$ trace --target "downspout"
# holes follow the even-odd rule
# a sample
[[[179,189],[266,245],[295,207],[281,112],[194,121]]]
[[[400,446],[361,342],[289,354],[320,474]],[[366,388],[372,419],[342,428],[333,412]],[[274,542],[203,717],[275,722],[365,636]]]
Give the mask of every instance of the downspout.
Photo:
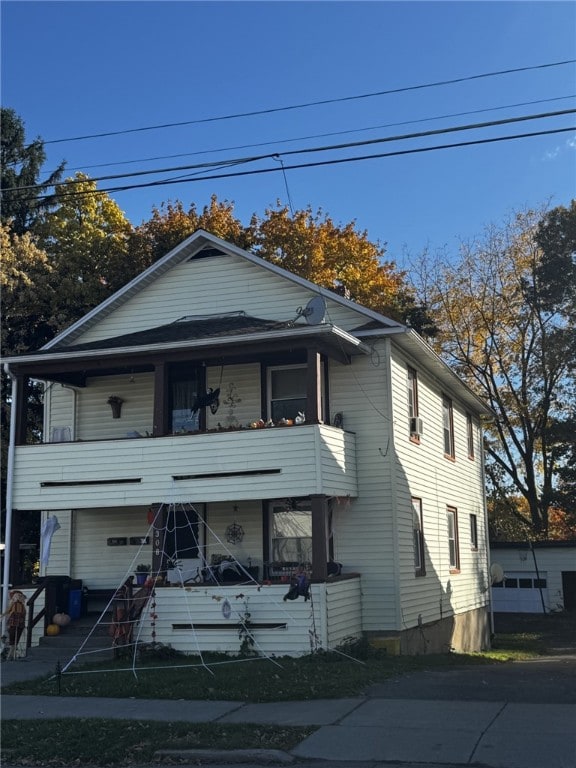
[[[7,618],[6,613],[8,609],[10,583],[9,585],[10,568],[12,552],[12,515],[13,483],[15,452],[16,425],[17,393],[16,379],[9,367],[6,363],[3,369],[10,378],[12,383],[11,394],[10,427],[6,482],[6,514],[4,562],[2,596],[2,612],[4,616],[2,622],[2,636],[6,633]]]
[[[483,494],[484,529],[485,535],[486,559],[488,588],[490,627],[491,639],[494,635],[494,616],[492,592],[491,558],[490,551],[490,543],[488,514],[486,494],[485,454],[484,443],[484,431],[482,425],[482,421],[480,418],[480,441],[481,475]]]

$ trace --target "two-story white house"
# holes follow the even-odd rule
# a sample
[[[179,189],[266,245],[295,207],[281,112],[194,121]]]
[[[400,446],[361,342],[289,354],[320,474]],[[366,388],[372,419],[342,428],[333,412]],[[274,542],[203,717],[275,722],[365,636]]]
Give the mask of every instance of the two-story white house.
[[[118,588],[138,563],[151,563],[155,579],[153,612],[142,612],[140,634],[188,651],[200,648],[233,651],[238,644],[238,616],[249,609],[256,646],[266,653],[301,654],[313,647],[332,648],[361,635],[405,653],[479,649],[489,644],[489,582],[481,423],[488,410],[415,331],[200,230],[40,350],[6,360],[13,383],[13,425],[10,451],[8,508],[14,552],[20,510],[35,510],[45,521],[57,517],[52,536],[43,536],[42,576],[59,575],[81,581],[89,593]],[[44,443],[26,444],[26,388],[31,379],[45,382]],[[288,574],[300,563],[311,573],[311,600],[285,601]],[[224,583],[213,574],[222,558],[241,566],[237,583]],[[175,559],[182,569],[196,564],[196,579],[183,584],[168,576]]]

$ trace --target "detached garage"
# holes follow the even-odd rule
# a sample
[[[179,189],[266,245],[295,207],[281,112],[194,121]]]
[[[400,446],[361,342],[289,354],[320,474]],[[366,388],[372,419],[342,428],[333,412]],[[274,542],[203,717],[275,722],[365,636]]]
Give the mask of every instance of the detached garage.
[[[524,542],[496,542],[491,544],[491,562],[500,566],[503,573],[503,580],[492,585],[493,611],[500,612],[539,613],[562,610],[576,610],[576,542],[535,542],[531,545]],[[495,567],[496,573],[501,570]]]

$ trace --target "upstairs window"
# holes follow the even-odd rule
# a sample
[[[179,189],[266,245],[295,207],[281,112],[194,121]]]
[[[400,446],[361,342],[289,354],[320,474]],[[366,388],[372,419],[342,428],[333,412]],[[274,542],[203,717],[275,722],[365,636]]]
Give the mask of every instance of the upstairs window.
[[[467,431],[467,435],[468,457],[473,460],[475,455],[474,444],[474,426],[471,414],[467,412],[466,417]]]
[[[268,368],[269,416],[275,423],[284,418],[294,420],[299,412],[306,413],[307,371],[306,366],[281,366]]]
[[[442,401],[443,434],[444,450],[444,455],[448,458],[455,459],[453,413],[453,407],[452,400],[446,396],[443,396]]]
[[[195,366],[185,365],[174,365],[171,370],[169,395],[170,399],[170,431],[174,434],[200,431],[201,427],[201,409],[197,407],[198,402],[197,397],[202,390],[201,381],[203,377],[202,370]]]
[[[408,402],[409,430],[410,438],[415,441],[419,441],[422,430],[422,423],[419,418],[418,393],[418,385],[417,372],[414,368],[408,367],[407,372],[407,392]]]

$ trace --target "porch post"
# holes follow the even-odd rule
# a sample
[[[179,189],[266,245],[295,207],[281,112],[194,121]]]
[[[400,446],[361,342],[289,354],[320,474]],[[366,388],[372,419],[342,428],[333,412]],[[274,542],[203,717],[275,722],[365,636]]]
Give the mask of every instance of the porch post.
[[[327,577],[327,563],[328,559],[327,542],[327,513],[328,505],[326,495],[311,495],[312,533],[312,581],[319,582],[325,581]]]
[[[154,394],[153,417],[153,437],[163,436],[167,434],[169,430],[168,417],[168,368],[166,362],[161,362],[155,364],[154,373]]]
[[[20,545],[21,519],[19,510],[13,509],[12,525],[10,533],[11,540],[10,545],[9,580],[11,585],[17,585],[22,583],[22,576],[20,564]]]
[[[15,375],[12,381],[12,387],[17,389],[16,398],[14,392],[12,392],[12,402],[16,404],[14,416],[15,420],[15,445],[26,445],[29,386],[29,382],[28,378],[21,375]]]
[[[319,423],[321,412],[321,374],[322,370],[321,357],[320,353],[315,349],[311,348],[307,350],[307,383],[306,416],[306,423]]]

